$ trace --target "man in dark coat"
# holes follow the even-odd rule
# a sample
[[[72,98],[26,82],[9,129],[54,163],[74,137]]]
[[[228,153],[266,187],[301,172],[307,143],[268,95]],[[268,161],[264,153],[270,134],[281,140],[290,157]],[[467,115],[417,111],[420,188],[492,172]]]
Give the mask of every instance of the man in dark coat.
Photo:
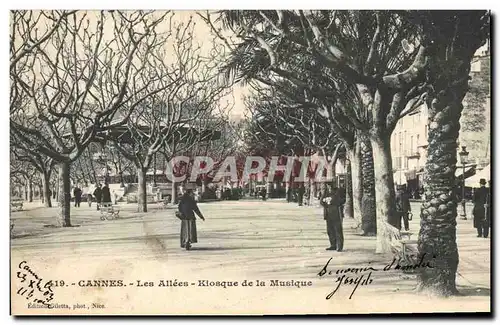
[[[267,189],[268,188],[264,187],[260,190],[260,195],[263,201],[265,201],[267,198]]]
[[[181,198],[178,206],[178,210],[182,216],[180,238],[180,242],[181,248],[186,248],[186,251],[190,249],[192,243],[197,243],[197,236],[196,221],[195,212],[204,222],[205,218],[199,209],[195,200],[194,195],[192,190],[188,189]]]
[[[96,200],[97,210],[101,209],[100,208],[100,205],[102,201],[102,192],[101,185],[98,183],[95,190],[94,189],[93,196],[94,196]]]
[[[108,184],[109,183],[105,183],[102,189],[102,203],[112,203],[110,190]]]
[[[291,186],[289,186],[286,193],[287,201],[289,204],[292,200],[292,190]]]
[[[81,200],[82,196],[82,190],[76,185],[73,191],[73,193],[75,201],[75,207],[80,207]]]
[[[409,231],[409,213],[411,213],[411,208],[410,204],[409,197],[403,186],[398,186],[396,196],[396,203],[397,223],[399,231],[402,228],[401,219],[403,219],[405,231]]]
[[[303,184],[300,184],[300,187],[298,189],[298,205],[301,206],[303,205],[303,201],[305,192],[305,189]]]
[[[476,237],[482,237],[487,238],[489,233],[490,220],[489,215],[490,205],[489,190],[485,187],[486,181],[485,179],[480,179],[480,187],[474,194],[473,200],[474,204],[473,212],[474,220],[474,226],[477,230],[478,236]]]
[[[346,189],[343,187],[342,187],[337,191],[339,192],[340,200],[340,205],[339,209],[340,209],[341,218],[344,218],[344,208],[346,200]]]
[[[330,246],[325,250],[336,250],[340,253],[343,249],[343,244],[344,240],[341,214],[340,213],[341,199],[337,188],[330,189],[330,185],[328,185],[326,190],[323,194],[320,199],[320,203],[324,209],[324,219],[326,220],[327,232],[330,242]]]

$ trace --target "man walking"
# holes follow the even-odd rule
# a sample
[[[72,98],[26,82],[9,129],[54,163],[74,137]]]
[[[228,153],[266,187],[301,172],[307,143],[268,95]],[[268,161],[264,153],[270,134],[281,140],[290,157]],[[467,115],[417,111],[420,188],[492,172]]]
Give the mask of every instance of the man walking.
[[[111,195],[108,183],[106,181],[102,189],[102,203],[105,204],[112,204]]]
[[[409,215],[411,212],[411,208],[410,204],[409,197],[403,186],[398,186],[396,196],[396,210],[398,218],[397,223],[399,231],[402,228],[401,219],[403,219],[405,231],[409,231]]]
[[[82,190],[76,185],[73,191],[75,202],[75,207],[80,207],[81,200],[82,196]]]
[[[303,205],[304,193],[305,195],[305,189],[303,184],[300,184],[299,188],[298,189],[298,196],[297,194],[298,200],[298,205],[301,206]]]
[[[102,198],[102,192],[101,185],[98,183],[95,190],[94,191],[93,196],[94,196],[96,200],[97,210],[100,210],[100,206]]]
[[[342,220],[340,212],[341,202],[337,187],[330,190],[330,185],[328,185],[325,191],[321,197],[320,202],[324,209],[324,219],[326,220],[327,232],[330,242],[330,246],[325,250],[336,250],[340,253],[343,249],[343,242],[344,240],[343,235]]]
[[[474,194],[473,202],[474,202],[473,214],[474,218],[474,226],[477,230],[478,236],[476,237],[482,237],[487,238],[489,233],[490,218],[489,217],[490,203],[489,192],[487,188],[485,187],[486,181],[485,179],[480,179],[480,187]]]

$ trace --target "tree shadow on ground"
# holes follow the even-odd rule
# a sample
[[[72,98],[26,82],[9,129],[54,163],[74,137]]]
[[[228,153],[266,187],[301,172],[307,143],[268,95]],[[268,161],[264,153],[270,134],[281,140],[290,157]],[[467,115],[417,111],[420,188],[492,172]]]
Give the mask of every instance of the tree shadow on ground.
[[[26,234],[13,235],[12,234],[11,239],[15,239],[31,237],[35,237],[40,234],[28,233]]]
[[[121,216],[115,219],[111,220],[108,221],[118,220],[122,220],[135,219],[142,218],[145,216],[143,215],[132,215],[134,216],[122,217]]]
[[[233,250],[248,249],[250,248],[242,247],[191,247],[190,251],[216,251]]]
[[[197,247],[193,246],[190,250],[197,251],[195,250],[202,251],[214,251],[235,250],[257,250],[262,249],[269,250],[278,249],[291,248],[289,247],[276,247],[272,246],[266,247],[262,246],[258,247]]]
[[[459,296],[491,296],[491,290],[490,288],[482,287],[468,287],[462,286],[464,287],[459,286],[458,288]]]

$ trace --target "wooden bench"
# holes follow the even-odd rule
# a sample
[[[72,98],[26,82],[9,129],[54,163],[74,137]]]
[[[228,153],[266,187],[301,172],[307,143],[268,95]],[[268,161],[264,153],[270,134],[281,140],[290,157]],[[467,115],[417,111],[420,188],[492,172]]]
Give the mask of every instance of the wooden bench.
[[[409,264],[414,264],[414,262],[411,258],[416,256],[417,251],[416,246],[419,240],[413,239],[412,241],[411,237],[413,233],[409,231],[401,231],[395,227],[389,224],[384,222],[383,226],[386,234],[389,238],[389,243],[392,251],[400,260],[405,262]],[[409,254],[410,252],[415,254]]]
[[[170,204],[170,200],[171,202],[170,198],[167,197],[167,198],[162,201],[161,202],[160,209],[166,209]]]
[[[15,211],[19,211],[23,210],[23,201],[19,200],[15,200],[17,201],[11,201],[10,206],[11,204],[11,210]]]
[[[100,212],[101,216],[100,219],[103,220],[111,220],[119,218],[119,215],[120,211],[118,207],[113,206],[111,202],[107,202],[109,203],[102,203],[100,206]]]

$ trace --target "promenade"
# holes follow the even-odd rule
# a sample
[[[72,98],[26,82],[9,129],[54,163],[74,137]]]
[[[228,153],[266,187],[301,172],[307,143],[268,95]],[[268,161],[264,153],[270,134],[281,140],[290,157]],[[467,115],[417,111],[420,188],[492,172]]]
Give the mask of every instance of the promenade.
[[[54,228],[57,210],[27,205],[27,210],[10,214],[16,225],[11,243],[12,272],[16,270],[20,261],[25,260],[41,274],[54,280],[62,279],[67,283],[76,283],[75,287],[56,289],[61,300],[69,300],[74,293],[70,290],[78,290],[78,295],[97,296],[103,302],[123,303],[123,311],[135,312],[130,303],[140,312],[164,310],[164,313],[177,312],[189,313],[201,309],[214,314],[218,311],[256,313],[264,312],[267,306],[281,305],[280,312],[336,313],[363,312],[468,311],[488,311],[490,302],[490,239],[478,238],[470,220],[457,220],[457,242],[459,247],[460,261],[457,278],[458,288],[465,296],[445,299],[423,297],[413,292],[416,282],[415,276],[397,271],[373,272],[371,284],[357,288],[350,300],[354,286],[344,286],[329,300],[324,298],[337,287],[335,275],[320,278],[317,274],[331,257],[329,268],[334,271],[343,268],[371,266],[380,270],[392,261],[389,255],[375,254],[376,239],[358,236],[352,229],[353,219],[344,219],[345,249],[342,253],[325,251],[328,241],[321,208],[296,205],[279,200],[259,201],[246,201],[242,200],[199,204],[207,220],[197,222],[199,243],[195,244],[190,252],[179,248],[179,232],[180,222],[174,215],[174,208],[160,209],[158,205],[149,205],[149,213],[137,213],[135,204],[121,205],[121,219],[101,222],[98,211],[83,204],[80,208],[72,208],[72,223],[78,227]],[[171,287],[144,295],[146,291],[160,288],[139,288],[136,281],[178,280],[196,284],[183,290]],[[77,285],[81,279],[121,279],[134,285],[120,291],[115,288],[96,288]],[[240,286],[236,288],[226,288],[198,285],[198,280],[217,281],[238,281]],[[417,237],[419,225],[418,203],[411,203],[414,214],[410,227]],[[244,279],[265,281],[266,287],[241,288],[241,283]],[[292,281],[289,287],[270,287],[271,280]],[[296,284],[310,281],[312,285],[298,288]],[[227,300],[209,298],[221,294],[227,296]],[[286,302],[304,299],[298,311],[296,303]],[[121,294],[124,298],[115,301],[113,297]]]

